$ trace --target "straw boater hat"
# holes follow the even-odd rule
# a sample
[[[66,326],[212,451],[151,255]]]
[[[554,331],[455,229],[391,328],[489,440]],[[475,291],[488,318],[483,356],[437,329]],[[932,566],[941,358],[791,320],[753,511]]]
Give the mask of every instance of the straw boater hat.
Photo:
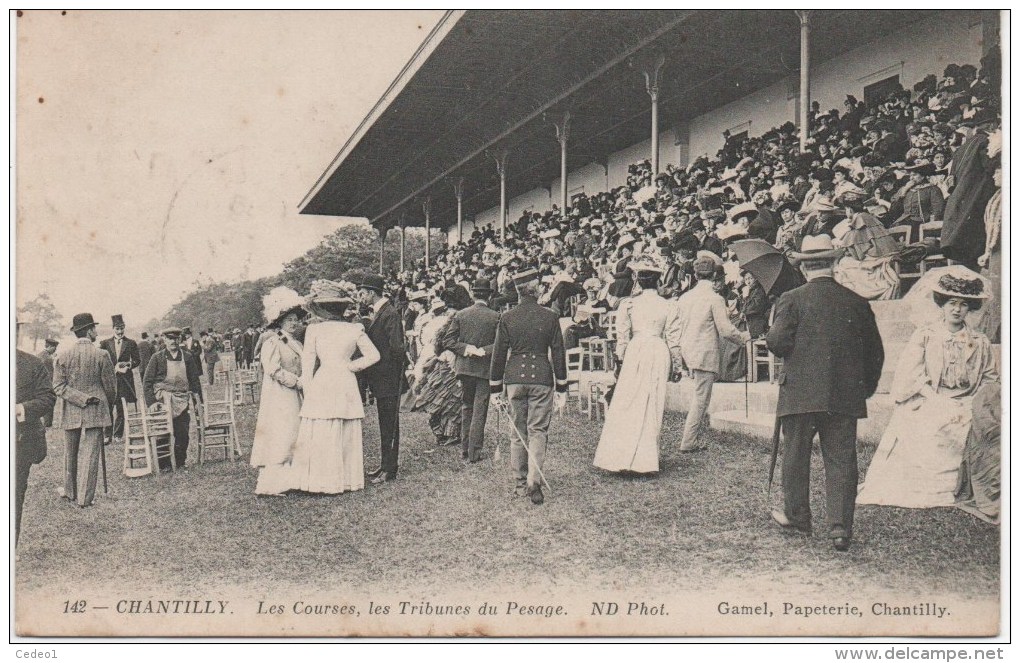
[[[734,206],[729,212],[729,216],[734,222],[744,216],[751,217],[759,215],[760,213],[756,205],[752,202],[746,202]]]
[[[540,238],[544,240],[551,239],[559,237],[561,233],[558,229],[552,229],[544,231],[540,234]]]
[[[708,260],[713,262],[717,266],[722,266],[723,262],[722,258],[714,252],[707,250],[698,250],[696,254],[696,259],[701,260]]]
[[[932,287],[932,292],[953,298],[960,298],[970,300],[985,300],[990,297],[980,276],[971,270],[961,265],[950,266],[946,271]]]
[[[305,308],[311,313],[319,317],[329,319],[340,319],[342,315],[342,310],[354,301],[342,283],[326,280],[317,280],[310,285],[310,292],[305,301]],[[369,287],[365,285],[361,287]]]
[[[791,257],[798,261],[811,260],[829,260],[834,261],[842,257],[844,250],[840,248],[835,248],[830,237],[827,235],[809,236],[804,237],[800,252],[791,252]]]
[[[277,323],[289,313],[302,310],[306,301],[294,290],[284,286],[279,286],[269,291],[263,298],[264,315],[267,325],[271,326]]]

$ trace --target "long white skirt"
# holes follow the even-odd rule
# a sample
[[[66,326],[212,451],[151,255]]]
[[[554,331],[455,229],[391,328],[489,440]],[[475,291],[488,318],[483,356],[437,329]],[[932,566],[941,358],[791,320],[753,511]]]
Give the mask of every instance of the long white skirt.
[[[362,421],[358,419],[311,419],[302,417],[300,423],[290,468],[290,487],[307,492],[334,494],[364,489],[364,465],[362,435]]]
[[[594,460],[596,466],[613,472],[626,471],[647,473],[659,471],[659,438],[665,404],[666,390],[671,364],[670,353],[663,338],[647,335],[639,335],[634,337],[627,350],[611,403],[606,414],[606,419]]]

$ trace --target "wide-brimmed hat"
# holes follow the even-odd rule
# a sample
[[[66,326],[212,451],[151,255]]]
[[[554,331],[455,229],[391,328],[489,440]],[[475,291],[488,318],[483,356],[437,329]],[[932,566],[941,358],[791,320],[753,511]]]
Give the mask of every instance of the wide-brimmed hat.
[[[339,282],[321,279],[312,282],[309,295],[305,299],[304,308],[316,316],[329,319],[336,319],[342,316],[342,312],[353,300],[344,284]],[[369,287],[363,285],[359,287]]]
[[[560,230],[556,229],[550,229],[540,233],[540,238],[544,240],[551,239],[561,236]]]
[[[734,206],[729,213],[730,218],[735,221],[743,216],[752,217],[759,215],[760,213],[756,205],[752,202],[746,202]]]
[[[633,244],[637,242],[637,238],[632,235],[628,233],[625,233],[620,236],[617,242],[617,248],[618,250]]]
[[[379,293],[383,292],[385,285],[383,277],[375,274],[369,274],[362,277],[360,281],[357,285],[357,287],[372,290]]]
[[[836,260],[842,256],[845,251],[841,248],[835,248],[829,235],[821,235],[813,236],[809,235],[804,238],[800,252],[791,252],[791,257],[797,260]]]
[[[264,316],[268,325],[274,325],[287,315],[296,310],[302,310],[306,301],[293,289],[283,286],[279,286],[271,290],[263,298]]]
[[[987,292],[983,279],[976,273],[961,265],[954,265],[949,267],[932,287],[932,292],[941,294],[948,297],[975,300],[987,300],[991,295]]]
[[[429,293],[425,290],[414,290],[408,294],[408,300],[413,302],[416,301],[428,301],[429,297]]]
[[[77,332],[88,328],[97,326],[98,323],[96,323],[91,313],[81,313],[74,315],[70,332]]]
[[[800,209],[800,204],[795,200],[789,199],[781,202],[776,209],[776,214],[781,214],[785,209],[789,209],[796,212]]]
[[[513,275],[512,279],[515,286],[524,285],[539,279],[539,273],[537,269],[529,268],[518,272]]]

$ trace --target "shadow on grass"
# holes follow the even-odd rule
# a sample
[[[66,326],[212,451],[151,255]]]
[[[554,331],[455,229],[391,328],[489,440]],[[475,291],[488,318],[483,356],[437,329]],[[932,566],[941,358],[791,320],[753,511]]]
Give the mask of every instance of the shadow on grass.
[[[684,418],[667,413],[661,436],[662,471],[655,477],[619,477],[591,466],[601,426],[575,415],[554,419],[545,471],[552,489],[540,508],[513,496],[507,429],[490,416],[486,441],[489,460],[466,467],[460,460],[460,447],[435,448],[423,414],[402,414],[401,472],[397,481],[338,496],[293,495],[259,499],[253,495],[256,473],[246,462],[212,461],[199,467],[191,456],[187,470],[130,480],[121,475],[121,447],[107,447],[111,494],[99,494],[95,507],[82,511],[65,505],[56,497],[64,460],[61,432],[49,432],[49,457],[32,471],[17,565],[19,588],[69,593],[82,582],[129,588],[171,587],[178,592],[204,590],[212,584],[255,588],[294,587],[327,590],[349,587],[413,588],[420,591],[475,588],[496,583],[583,586],[596,590],[636,585],[699,589],[726,583],[791,583],[846,593],[866,586],[913,593],[924,587],[971,597],[996,596],[999,588],[999,531],[955,509],[909,510],[874,506],[858,508],[854,546],[849,554],[835,554],[825,536],[787,538],[772,525],[767,512],[780,503],[778,483],[768,501],[765,495],[769,450],[762,440],[708,431],[709,452],[689,455],[677,452]],[[378,431],[372,407],[364,426],[366,468],[378,465]],[[824,523],[822,467],[818,455],[813,460],[812,502],[817,523]],[[249,451],[256,411],[250,406],[240,409],[241,440]],[[861,453],[862,477],[872,450]],[[501,460],[490,459],[499,439]]]

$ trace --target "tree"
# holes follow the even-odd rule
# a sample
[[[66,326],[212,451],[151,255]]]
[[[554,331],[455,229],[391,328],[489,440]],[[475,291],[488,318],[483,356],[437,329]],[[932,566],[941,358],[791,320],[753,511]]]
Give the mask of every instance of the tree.
[[[26,325],[25,330],[32,339],[32,350],[36,349],[38,340],[61,335],[63,331],[63,317],[46,294],[40,294],[34,299],[28,302],[18,309],[18,321]]]
[[[263,323],[262,298],[272,287],[284,285],[306,295],[313,280],[322,279],[337,280],[352,279],[355,274],[379,273],[379,232],[371,226],[350,224],[339,228],[303,255],[287,263],[280,274],[254,281],[199,284],[160,319],[151,321],[148,326],[155,331],[166,326],[189,326],[197,332],[210,326],[219,332]],[[424,256],[424,232],[419,229],[407,229],[405,246],[405,265],[409,267]],[[399,229],[394,229],[385,236],[384,269],[387,275],[393,275],[399,268]],[[433,230],[432,253],[436,254],[444,243],[440,232]]]

